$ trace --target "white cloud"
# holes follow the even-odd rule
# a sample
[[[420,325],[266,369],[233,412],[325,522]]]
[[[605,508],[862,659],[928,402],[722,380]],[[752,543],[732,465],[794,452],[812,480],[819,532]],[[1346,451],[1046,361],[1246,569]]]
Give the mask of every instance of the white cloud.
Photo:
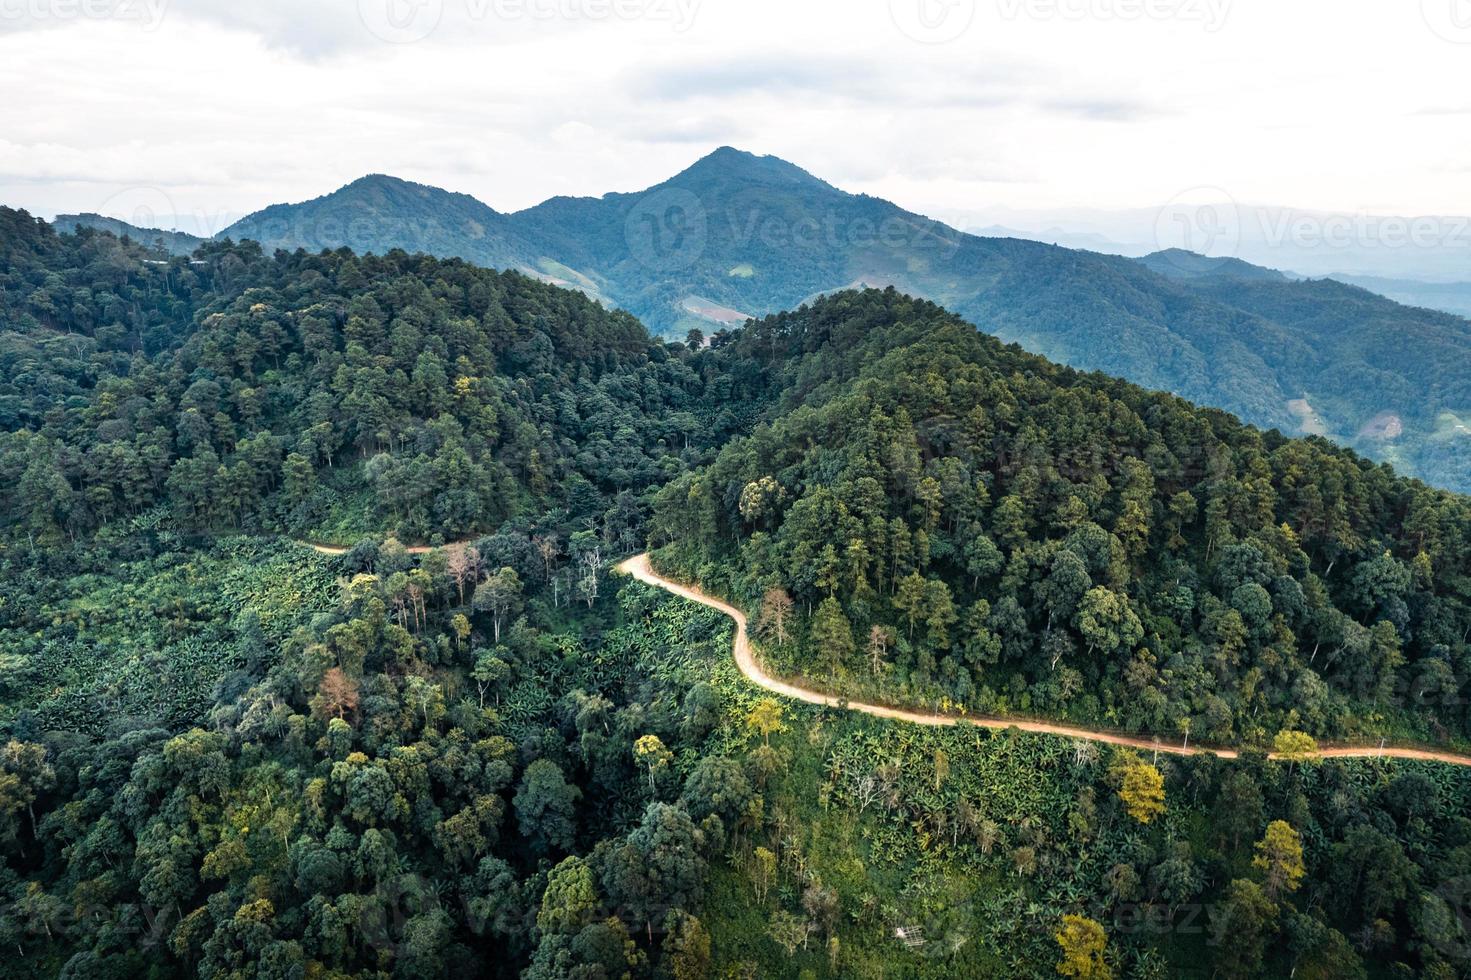
[[[1197,186],[1217,186],[1242,201],[1413,214],[1462,211],[1471,133],[1446,112],[1465,104],[1471,49],[1446,40],[1421,18],[1420,4],[1351,0],[1212,0],[1054,0],[542,0],[0,0],[0,201],[43,213],[97,209],[157,188],[187,216],[219,216],[319,195],[367,172],[386,172],[471,193],[503,211],[526,207],[548,196],[638,189],[663,179],[722,142],[785,157],[847,189],[879,194],[926,213],[955,214],[999,208],[1140,207],[1157,204]]]

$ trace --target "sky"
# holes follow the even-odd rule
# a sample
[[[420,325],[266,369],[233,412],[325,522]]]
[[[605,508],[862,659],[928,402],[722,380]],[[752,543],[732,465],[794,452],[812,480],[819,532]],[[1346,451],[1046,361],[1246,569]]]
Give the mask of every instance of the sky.
[[[849,191],[870,193],[960,224],[1021,212],[1128,209],[1207,199],[1352,213],[1419,215],[1471,213],[1471,0],[5,0],[0,4],[0,202],[48,216],[90,210],[134,220],[171,215],[205,233],[266,204],[317,197],[367,173],[387,173],[474,195],[499,210],[517,210],[554,196],[637,190],[661,181],[721,144],[781,156]]]

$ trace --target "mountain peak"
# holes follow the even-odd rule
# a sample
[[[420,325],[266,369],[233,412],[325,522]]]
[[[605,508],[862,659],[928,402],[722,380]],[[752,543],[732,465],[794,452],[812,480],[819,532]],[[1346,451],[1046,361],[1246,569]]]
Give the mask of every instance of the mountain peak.
[[[1287,281],[1288,277],[1279,271],[1255,265],[1233,257],[1212,257],[1179,248],[1170,248],[1150,254],[1135,260],[1156,273],[1172,279],[1192,279],[1211,278],[1268,281]]]
[[[831,186],[800,167],[776,156],[755,154],[726,145],[711,152],[671,179],[670,183],[713,180],[734,180],[777,184],[804,185],[827,188]]]
[[[400,186],[413,184],[411,182],[392,175],[377,172],[367,174],[345,185],[343,189],[362,187],[383,186]]]
[[[432,191],[444,194],[452,193],[427,185],[418,183],[384,173],[370,173],[354,180],[340,188],[335,193],[340,194],[349,192],[410,190],[415,191]]]

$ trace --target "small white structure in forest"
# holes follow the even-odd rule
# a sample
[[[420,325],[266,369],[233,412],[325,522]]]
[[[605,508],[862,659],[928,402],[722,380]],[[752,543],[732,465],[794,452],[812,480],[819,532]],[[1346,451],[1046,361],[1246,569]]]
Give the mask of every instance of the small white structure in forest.
[[[923,946],[926,941],[924,937],[922,928],[918,926],[902,926],[895,928],[894,937],[905,946],[912,949]]]

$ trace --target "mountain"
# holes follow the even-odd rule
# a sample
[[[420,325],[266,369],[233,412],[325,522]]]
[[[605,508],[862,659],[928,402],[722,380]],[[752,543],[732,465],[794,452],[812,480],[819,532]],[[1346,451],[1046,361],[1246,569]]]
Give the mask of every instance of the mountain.
[[[1442,486],[1471,491],[1471,447],[1463,421],[1471,411],[1471,347],[1463,321],[1287,277],[1246,263],[1165,252],[1138,261],[1018,239],[973,236],[875,197],[847,193],[786,161],[724,147],[647,191],[590,198],[558,197],[517,213],[501,214],[469,197],[382,176],[368,177],[316,201],[271,207],[228,228],[222,238],[256,238],[268,247],[348,247],[377,253],[396,247],[520,270],[626,309],[664,335],[717,330],[746,319],[796,307],[832,291],[855,286],[888,286],[944,304],[988,332],[1061,362],[1108,373],[1230,411],[1250,422],[1294,433],[1325,434]]]
[[[121,238],[127,237],[141,244],[156,247],[160,250],[174,256],[188,256],[207,240],[181,231],[138,227],[118,219],[92,213],[57,215],[52,223],[58,230],[69,231],[84,228],[108,232]]]
[[[1397,279],[1373,276],[1334,274],[1328,278],[1360,287],[1383,296],[1401,304],[1437,310],[1463,317],[1471,317],[1471,282],[1428,282],[1409,279]]]
[[[1167,249],[1137,259],[1141,265],[1162,276],[1173,279],[1192,280],[1204,278],[1221,279],[1258,280],[1280,282],[1288,281],[1289,277],[1279,271],[1250,264],[1239,259],[1226,257],[1211,257],[1180,249]]]
[[[442,257],[457,257],[485,266],[514,269],[529,265],[529,249],[509,226],[505,216],[472,197],[383,175],[368,175],[326,196],[299,204],[274,205],[237,221],[216,236],[221,239],[258,241],[266,250],[304,248],[310,251],[347,246],[357,252],[381,254],[395,248]]]
[[[589,198],[557,198],[512,216],[518,227],[542,249],[597,280],[611,297],[656,329],[675,334],[690,326],[709,326],[692,319],[683,309],[684,298],[696,294],[723,306],[758,315],[792,306],[817,293],[859,283],[883,285],[923,271],[928,255],[944,256],[961,237],[952,230],[878,200],[847,194],[788,162],[723,147],[667,181],[638,193]],[[879,232],[887,232],[894,244],[881,242]]]
[[[1471,322],[1450,314],[1407,307],[1362,288],[1327,279],[1295,281],[1221,276],[1194,278],[1184,285],[1201,297],[1279,329],[1279,345],[1265,358],[1282,379],[1282,391],[1296,384],[1303,394],[1287,405],[1295,421],[1284,430],[1296,434],[1325,435],[1414,474],[1462,491],[1471,487],[1471,430],[1467,426],[1471,401]]]
[[[963,230],[978,237],[1015,238],[1062,246],[1070,248],[1131,257],[1140,257],[1152,251],[1156,247],[1120,242],[1101,234],[1054,225],[1035,230],[1024,229],[1002,224],[988,224],[983,226],[966,225]]]

